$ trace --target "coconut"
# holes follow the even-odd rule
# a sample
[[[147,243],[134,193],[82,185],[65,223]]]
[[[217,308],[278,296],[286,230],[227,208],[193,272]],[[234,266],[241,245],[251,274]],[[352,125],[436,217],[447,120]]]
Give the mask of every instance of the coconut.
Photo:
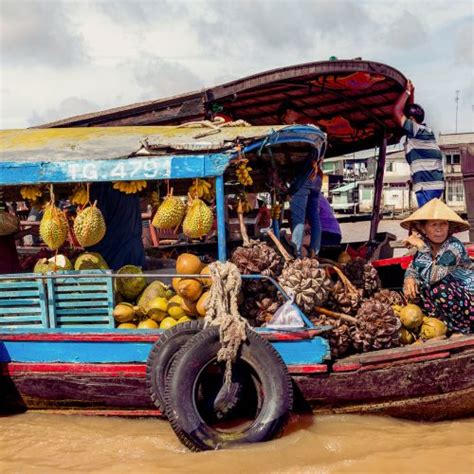
[[[166,298],[166,287],[160,280],[155,280],[146,287],[138,299],[137,304],[141,309],[145,313],[147,313],[150,307],[149,305],[150,301],[158,297],[162,298]]]
[[[206,287],[210,287],[212,284],[212,278],[205,278],[201,279],[200,278],[201,283]],[[210,268],[207,264],[201,271],[200,274],[203,275],[210,275]]]
[[[408,304],[401,309],[399,313],[400,320],[405,328],[410,329],[415,329],[419,327],[423,322],[423,315],[422,311],[420,307],[414,304]]]
[[[138,325],[138,329],[157,329],[160,327],[159,326],[157,322],[151,319],[147,319],[143,321],[141,321]]]
[[[201,283],[197,280],[193,279],[182,279],[179,283],[177,293],[182,297],[191,301],[195,302],[199,298],[202,293],[203,288]]]
[[[195,255],[187,253],[183,253],[177,258],[176,265],[176,270],[178,274],[199,274],[203,267],[201,260]]]
[[[36,263],[33,271],[36,273],[45,273],[50,272],[71,270],[74,269],[69,259],[63,255],[60,254],[55,256],[48,259],[44,258],[41,259]]]
[[[437,337],[444,336],[447,331],[447,327],[444,322],[439,319],[432,317],[426,317],[423,319],[423,323],[420,330],[420,337],[424,339],[431,339]]]
[[[116,278],[116,289],[126,300],[130,301],[134,301],[138,296],[142,292],[146,285],[146,279],[143,277],[130,277],[126,278]],[[119,274],[142,274],[141,268],[133,265],[125,265],[116,272]]]
[[[198,301],[196,305],[196,309],[200,317],[205,317],[206,313],[206,305],[210,292],[206,290],[201,296]]]
[[[411,332],[405,328],[401,328],[400,331],[400,340],[401,344],[406,345],[414,343],[416,339],[415,335]]]
[[[168,305],[168,314],[173,318],[176,320],[180,319],[181,317],[186,316],[186,314],[182,306],[183,304],[183,299],[180,295],[176,295],[169,300]]]
[[[129,322],[133,320],[135,316],[135,312],[133,306],[129,303],[119,303],[114,307],[113,315],[115,320],[120,323],[124,323]]]
[[[161,321],[167,316],[168,304],[168,300],[164,297],[155,297],[149,301],[148,305],[147,316],[151,319],[155,321]]]
[[[191,316],[197,316],[196,303],[185,298],[182,298],[181,307],[186,314],[186,315]]]
[[[170,328],[176,325],[178,321],[171,317],[168,317],[164,319],[163,320],[160,324],[159,328],[165,330]]]
[[[118,329],[137,329],[137,326],[135,324],[131,323],[122,323],[117,326]]]

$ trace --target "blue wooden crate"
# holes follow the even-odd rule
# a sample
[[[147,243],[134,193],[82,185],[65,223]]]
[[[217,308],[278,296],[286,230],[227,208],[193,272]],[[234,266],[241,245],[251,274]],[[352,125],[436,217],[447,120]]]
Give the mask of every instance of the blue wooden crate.
[[[45,287],[42,279],[34,280],[21,279],[18,274],[11,275],[12,280],[0,280],[0,328],[47,328],[49,323],[48,318],[48,308]]]
[[[64,328],[83,327],[104,327],[111,328],[115,327],[113,315],[113,290],[112,277],[106,276],[112,272],[99,270],[89,270],[80,272],[74,271],[60,272],[62,278],[47,278],[49,313],[49,327],[53,328],[60,327]],[[79,278],[79,274],[89,276]]]

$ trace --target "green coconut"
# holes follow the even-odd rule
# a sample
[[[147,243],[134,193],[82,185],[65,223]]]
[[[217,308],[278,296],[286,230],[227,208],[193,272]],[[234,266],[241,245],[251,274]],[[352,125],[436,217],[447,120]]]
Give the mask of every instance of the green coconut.
[[[155,280],[147,286],[143,292],[140,296],[136,304],[141,308],[144,313],[148,313],[150,306],[150,302],[154,299],[160,297],[166,297],[167,288],[161,281]]]
[[[105,270],[109,269],[109,268],[105,260],[100,253],[92,252],[85,252],[78,256],[75,262],[74,269],[79,271],[82,270],[95,270],[93,269]]]
[[[145,277],[139,276],[141,277],[116,278],[115,282],[116,286],[116,290],[128,301],[134,301],[140,294],[144,289],[146,285],[146,281]],[[117,274],[136,274],[141,275],[142,271],[141,268],[133,265],[126,265],[117,270]]]

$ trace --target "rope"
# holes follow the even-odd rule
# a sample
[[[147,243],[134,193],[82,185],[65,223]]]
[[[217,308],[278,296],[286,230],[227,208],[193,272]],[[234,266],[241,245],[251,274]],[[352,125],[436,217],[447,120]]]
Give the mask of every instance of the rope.
[[[209,266],[212,283],[208,300],[205,320],[205,325],[218,325],[220,338],[221,347],[218,352],[217,357],[217,361],[225,361],[226,365],[225,374],[225,383],[228,387],[231,382],[232,368],[232,364],[235,360],[239,349],[242,342],[246,340],[246,330],[248,323],[239,313],[237,300],[241,286],[241,276],[237,268],[233,263],[229,262],[223,263],[218,261],[210,264]]]

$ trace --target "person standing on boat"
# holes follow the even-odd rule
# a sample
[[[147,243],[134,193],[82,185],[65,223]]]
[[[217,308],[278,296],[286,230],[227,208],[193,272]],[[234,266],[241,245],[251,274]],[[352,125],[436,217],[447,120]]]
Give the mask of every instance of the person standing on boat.
[[[420,299],[425,311],[430,315],[443,320],[451,331],[467,333],[474,333],[474,267],[463,244],[451,234],[468,230],[471,226],[439,199],[434,198],[400,223],[402,227],[413,232],[405,241],[406,245],[415,247],[417,251],[412,262],[406,271],[404,283],[404,294],[410,300]]]
[[[101,211],[104,217],[106,225],[106,232],[104,238],[96,245],[88,247],[88,251],[100,253],[111,269],[116,270],[127,264],[145,267],[145,252],[142,237],[142,224],[139,194],[126,194],[113,188],[112,183],[106,182],[104,183],[92,183],[90,190],[90,198],[91,202],[97,201],[97,206]]]
[[[322,233],[319,210],[319,201],[321,192],[322,178],[321,162],[323,158],[323,154],[318,150],[314,150],[312,157],[299,163],[292,163],[295,170],[294,180],[290,183],[289,193],[290,195],[290,208],[292,235],[291,240],[292,245],[297,257],[301,257],[303,244],[305,221],[307,220],[311,230],[310,247],[310,254],[314,256],[319,254]],[[281,122],[288,124],[310,124],[317,125],[314,121],[305,115],[299,108],[289,101],[285,101],[278,109],[278,116]]]
[[[425,114],[423,108],[419,105],[414,103],[414,86],[409,79],[405,90],[398,99],[393,110],[393,114],[396,121],[404,130],[406,135],[405,150],[406,159],[410,166],[412,186],[416,196],[419,208],[432,199],[439,198],[443,195],[445,185],[442,160],[442,152],[437,144],[433,131],[423,123]]]

